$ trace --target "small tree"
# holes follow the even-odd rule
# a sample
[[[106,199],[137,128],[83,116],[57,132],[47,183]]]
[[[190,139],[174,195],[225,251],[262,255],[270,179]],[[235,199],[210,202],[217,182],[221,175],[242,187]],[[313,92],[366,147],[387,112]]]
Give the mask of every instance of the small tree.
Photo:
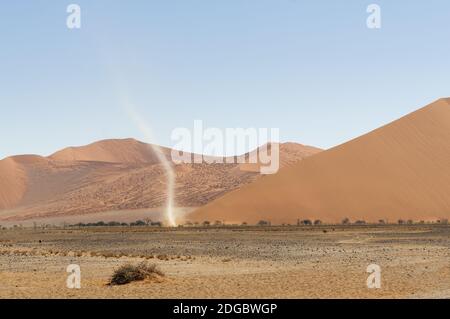
[[[312,224],[311,220],[307,219],[303,220],[299,223],[302,225],[312,225]]]
[[[269,224],[269,222],[264,220],[260,220],[257,224],[259,226],[268,226]]]

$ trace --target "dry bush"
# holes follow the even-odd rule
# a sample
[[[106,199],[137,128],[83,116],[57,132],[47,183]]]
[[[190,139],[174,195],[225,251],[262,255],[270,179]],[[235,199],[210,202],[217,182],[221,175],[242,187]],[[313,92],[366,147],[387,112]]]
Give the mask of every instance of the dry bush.
[[[155,278],[159,276],[164,276],[164,273],[154,264],[147,264],[146,262],[142,262],[136,265],[128,264],[122,266],[116,270],[114,272],[110,280],[110,285],[121,285],[129,283],[135,281],[141,281],[147,279]]]

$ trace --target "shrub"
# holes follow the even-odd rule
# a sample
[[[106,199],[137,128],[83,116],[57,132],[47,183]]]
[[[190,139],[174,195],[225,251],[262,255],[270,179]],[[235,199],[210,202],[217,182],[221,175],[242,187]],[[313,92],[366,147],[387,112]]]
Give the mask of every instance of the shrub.
[[[140,281],[149,278],[154,278],[160,276],[164,276],[163,272],[159,270],[155,264],[150,264],[150,265],[145,262],[142,262],[137,265],[133,265],[129,264],[124,265],[115,270],[110,280],[109,285],[121,285],[129,283],[135,281]]]
[[[398,222],[398,224],[403,225],[401,224],[405,224],[405,221],[401,219],[399,219]]]
[[[381,219],[377,222],[380,224],[386,224],[386,221],[382,219]]]
[[[366,221],[362,220],[358,220],[354,223],[357,225],[365,225],[366,223]]]
[[[136,225],[134,226],[145,226],[147,225],[145,221],[141,220],[137,220],[134,224]]]
[[[217,219],[214,223],[215,226],[221,226],[222,224],[222,222],[218,220]]]
[[[268,226],[269,224],[269,222],[264,220],[260,220],[257,224],[259,226]]]
[[[109,226],[120,226],[121,225],[120,222],[112,221],[111,221],[106,224]]]
[[[322,225],[322,221],[320,220],[315,220],[314,223],[314,225]]]
[[[349,218],[345,218],[342,220],[342,224],[346,225],[350,224],[350,219]]]
[[[407,222],[407,224],[412,225],[414,223],[413,220],[409,219]]]
[[[205,221],[201,224],[204,226],[209,226],[210,224],[210,222],[209,221]]]
[[[300,223],[300,225],[312,225],[312,224],[311,220],[307,219],[303,220],[301,220]]]

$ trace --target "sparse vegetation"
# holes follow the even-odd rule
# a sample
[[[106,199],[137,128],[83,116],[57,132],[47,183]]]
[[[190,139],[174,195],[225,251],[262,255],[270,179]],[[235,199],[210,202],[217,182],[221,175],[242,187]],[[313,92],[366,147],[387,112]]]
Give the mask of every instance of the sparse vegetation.
[[[120,222],[112,221],[110,222],[108,222],[107,225],[110,226],[119,226],[122,224]]]
[[[145,221],[139,220],[135,221],[137,222],[130,223],[130,226],[145,226],[147,225]]]
[[[135,281],[141,281],[147,279],[164,276],[164,273],[154,264],[147,264],[146,262],[142,262],[136,265],[128,264],[122,266],[115,270],[110,280],[109,285],[121,285],[129,283]]]
[[[108,222],[101,221],[88,223],[79,223],[72,225],[68,226],[71,227],[79,227],[77,228],[86,227],[115,227],[142,226],[156,226],[161,227],[163,223],[159,222],[155,222],[138,220],[134,222],[132,222],[129,224],[125,222],[112,221]]]

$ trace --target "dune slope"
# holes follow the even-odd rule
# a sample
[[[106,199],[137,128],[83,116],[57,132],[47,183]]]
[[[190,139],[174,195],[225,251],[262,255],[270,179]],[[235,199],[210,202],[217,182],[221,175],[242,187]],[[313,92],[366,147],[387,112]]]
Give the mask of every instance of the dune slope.
[[[18,163],[12,158],[8,158],[0,161],[0,210],[12,207],[18,203],[22,198],[26,190],[27,181],[25,173],[22,166]]]
[[[450,217],[450,99],[441,99],[396,121],[351,141],[308,158],[292,166],[282,169],[275,175],[267,176],[238,190],[229,193],[197,210],[189,217],[193,220],[224,220],[230,222],[256,222],[260,220],[268,220],[274,223],[294,223],[301,218],[318,219],[328,222],[338,222],[347,217],[354,221],[358,219],[375,222],[381,219],[392,221],[399,219],[432,220]]]

